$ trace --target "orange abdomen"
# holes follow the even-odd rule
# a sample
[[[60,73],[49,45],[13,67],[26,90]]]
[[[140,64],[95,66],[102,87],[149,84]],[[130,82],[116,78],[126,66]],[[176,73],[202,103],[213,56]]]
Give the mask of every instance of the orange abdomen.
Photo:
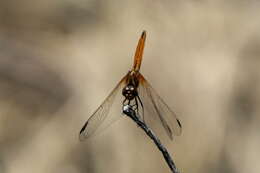
[[[146,35],[146,31],[143,31],[138,43],[135,54],[133,68],[132,70],[135,71],[139,71],[140,69],[141,64],[142,60],[143,52],[145,44]]]

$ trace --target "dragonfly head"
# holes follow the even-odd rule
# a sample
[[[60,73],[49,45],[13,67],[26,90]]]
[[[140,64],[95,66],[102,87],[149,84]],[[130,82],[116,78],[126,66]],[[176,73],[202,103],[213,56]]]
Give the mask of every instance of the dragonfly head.
[[[133,99],[138,95],[136,87],[135,87],[131,84],[129,84],[125,86],[122,91],[122,95],[128,100],[132,100]]]

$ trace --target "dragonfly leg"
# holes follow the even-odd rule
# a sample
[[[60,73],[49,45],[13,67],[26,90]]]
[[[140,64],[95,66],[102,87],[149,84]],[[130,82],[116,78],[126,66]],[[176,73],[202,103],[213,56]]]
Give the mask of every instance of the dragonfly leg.
[[[130,105],[130,100],[126,98],[124,99],[124,101],[123,101],[123,106]],[[127,101],[128,101],[128,102]],[[127,102],[127,103],[126,103]]]
[[[123,106],[124,106],[128,105],[126,103],[127,99],[125,98],[123,102]]]
[[[145,122],[144,113],[144,109],[143,104],[138,94],[137,97],[137,98],[141,106],[142,110],[142,116],[141,114],[144,124]]]
[[[138,105],[136,104],[136,100],[133,100],[132,104],[131,105],[133,109],[133,110],[137,111],[138,109]]]
[[[139,96],[135,97],[135,101],[134,99],[135,103],[135,107],[136,109],[135,110],[140,119],[144,122],[145,122],[144,119],[144,110],[143,105]],[[139,110],[140,110],[139,103],[140,103],[142,111],[141,110],[141,114]]]
[[[139,114],[138,103],[136,96],[135,99],[135,105],[137,113],[138,114]]]

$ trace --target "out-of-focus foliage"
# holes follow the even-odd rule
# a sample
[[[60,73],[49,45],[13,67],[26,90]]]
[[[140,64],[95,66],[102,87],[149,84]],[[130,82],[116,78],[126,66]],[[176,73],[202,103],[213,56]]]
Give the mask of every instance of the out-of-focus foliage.
[[[207,173],[229,173],[260,172],[260,142],[259,127],[260,79],[260,26],[259,13],[260,3],[256,1],[213,1],[207,0],[189,1],[105,1],[83,0],[49,1],[31,0],[17,1],[0,1],[0,173],[53,173],[118,172],[122,173],[133,172],[169,172],[168,168],[160,154],[150,140],[135,124],[125,117],[100,134],[82,144],[78,141],[78,133],[80,128],[119,80],[130,69],[137,40],[143,29],[147,30],[148,36],[141,71],[170,107],[174,108],[183,125],[183,134],[170,142],[163,133],[159,134],[175,160],[180,172]]]

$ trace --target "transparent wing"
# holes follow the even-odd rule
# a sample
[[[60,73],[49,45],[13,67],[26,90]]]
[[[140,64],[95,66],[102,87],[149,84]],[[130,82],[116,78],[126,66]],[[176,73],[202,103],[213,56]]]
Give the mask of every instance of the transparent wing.
[[[79,135],[79,139],[82,141],[91,136],[99,131],[101,131],[113,123],[119,116],[116,117],[116,119],[107,118],[107,116],[119,90],[121,91],[125,83],[126,76],[122,78],[122,79],[116,86],[108,96],[103,102],[91,116],[84,125],[80,131]],[[102,128],[101,130],[99,129]]]
[[[172,140],[174,135],[180,135],[182,130],[181,124],[179,120],[176,115],[162,99],[151,86],[144,77],[140,74],[140,79],[139,77],[140,82],[138,87],[138,91],[140,98],[140,99],[143,103],[144,107],[143,117],[143,121],[147,122],[147,124],[152,125],[154,124],[148,124],[150,123],[155,119],[159,119],[160,122],[170,139]],[[157,117],[151,117],[155,115]],[[149,114],[146,113],[148,112]]]

